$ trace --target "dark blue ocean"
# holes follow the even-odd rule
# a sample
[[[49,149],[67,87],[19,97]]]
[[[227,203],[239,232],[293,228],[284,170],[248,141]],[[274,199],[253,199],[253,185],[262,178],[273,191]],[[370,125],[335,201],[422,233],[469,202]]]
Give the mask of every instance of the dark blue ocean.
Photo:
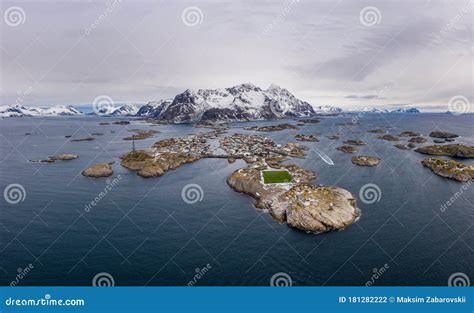
[[[121,139],[130,135],[130,129],[155,129],[161,131],[156,137],[136,142],[137,148],[147,148],[160,139],[210,131],[188,125],[152,125],[135,120],[129,125],[98,125],[115,119],[94,117],[54,118],[13,118],[0,120],[0,186],[2,193],[10,184],[18,184],[25,190],[18,203],[8,203],[3,195],[0,200],[0,284],[9,286],[13,280],[16,285],[91,285],[97,273],[108,273],[116,285],[187,285],[192,281],[194,285],[268,285],[276,273],[296,285],[366,285],[368,281],[373,285],[447,285],[451,274],[462,273],[474,281],[474,184],[459,194],[450,206],[442,207],[463,187],[462,183],[438,177],[421,165],[424,155],[395,148],[392,142],[376,139],[377,134],[366,133],[369,129],[384,127],[393,135],[408,130],[420,132],[433,143],[427,134],[434,130],[450,131],[460,135],[457,141],[474,146],[474,115],[422,114],[369,114],[359,117],[360,126],[337,127],[337,123],[351,122],[352,116],[324,117],[320,124],[308,124],[299,130],[287,130],[266,134],[278,143],[294,142],[293,136],[298,133],[311,134],[320,133],[320,142],[305,142],[310,148],[307,158],[291,160],[314,171],[318,178],[315,183],[344,187],[358,198],[361,187],[370,183],[379,187],[381,194],[378,202],[367,204],[357,200],[362,213],[360,220],[343,231],[320,234],[307,234],[276,222],[267,213],[253,207],[253,198],[235,192],[226,185],[226,178],[231,172],[245,165],[243,161],[230,164],[224,159],[205,159],[185,165],[158,178],[145,179],[120,166],[120,156],[131,149],[131,142]],[[376,168],[358,167],[351,163],[351,155],[335,150],[345,139],[363,139],[369,145],[358,147],[361,154],[381,157],[381,164]],[[113,177],[94,179],[81,176],[81,171],[92,164],[115,161]],[[182,189],[189,184],[197,184],[203,189],[202,200],[190,205],[182,200]],[[28,161],[62,153],[74,153],[80,156],[77,160],[50,163],[32,163]],[[242,126],[274,124],[279,122],[233,123],[228,133],[252,133],[242,130]],[[86,207],[115,178],[121,178],[97,204],[86,211]],[[94,141],[70,142],[65,136],[80,138],[97,132],[105,133]],[[317,151],[322,151],[332,159],[334,166],[330,166],[318,156]],[[341,133],[341,140],[328,140],[325,135]],[[474,160],[463,160],[470,165]]]

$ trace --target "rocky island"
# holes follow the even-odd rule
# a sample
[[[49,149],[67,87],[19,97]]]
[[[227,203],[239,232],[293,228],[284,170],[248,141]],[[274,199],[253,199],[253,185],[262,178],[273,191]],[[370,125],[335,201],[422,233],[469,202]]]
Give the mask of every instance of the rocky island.
[[[380,159],[376,157],[368,156],[353,156],[351,159],[352,163],[361,166],[376,166],[380,163]]]
[[[399,141],[400,139],[399,137],[394,135],[388,134],[380,136],[379,136],[376,138],[388,141]]]
[[[296,136],[295,134],[295,139],[299,141],[305,141],[314,142],[318,142],[319,140],[316,136],[312,135],[308,135],[298,134]]]
[[[159,131],[153,130],[144,130],[136,129],[131,131],[135,134],[131,135],[133,136],[129,136],[122,139],[126,140],[140,140],[147,139],[152,137],[156,134],[160,132]]]
[[[358,151],[357,149],[351,146],[339,146],[341,147],[337,147],[336,149],[345,153],[357,153]]]
[[[429,168],[436,174],[443,177],[455,180],[462,182],[466,182],[474,178],[474,166],[469,166],[457,161],[453,160],[449,160],[431,157],[430,157],[423,160],[422,163],[424,166]]]
[[[436,145],[420,147],[414,151],[424,154],[440,156],[447,156],[463,158],[474,158],[474,147],[468,146],[461,144],[449,144],[445,145]]]
[[[269,167],[263,159],[255,164],[238,170],[231,174],[227,180],[228,184],[237,191],[245,193],[256,199],[256,207],[268,210],[274,219],[281,222],[285,222],[290,226],[307,232],[318,233],[343,229],[358,220],[361,211],[357,208],[355,198],[346,190],[335,187],[322,187],[314,186],[310,182],[315,178],[314,174],[295,165],[282,165],[276,168]],[[292,182],[287,182],[266,184],[262,178],[262,173],[266,171],[281,171],[286,170],[292,177]]]
[[[67,153],[67,154],[54,155],[50,156],[46,159],[42,160],[30,160],[30,162],[37,163],[52,163],[59,160],[63,161],[67,161],[72,160],[79,158],[79,156],[80,155]]]
[[[429,136],[435,138],[441,138],[445,139],[448,138],[450,139],[459,137],[459,135],[453,133],[441,131],[434,131],[430,133]]]
[[[287,129],[298,129],[298,127],[292,124],[286,123],[282,124],[266,126],[262,126],[260,127],[258,126],[244,127],[245,130],[259,131],[262,132],[270,132],[279,131]]]
[[[351,140],[347,140],[343,142],[344,144],[353,145],[366,145],[368,144],[364,141],[360,140],[349,139]]]
[[[409,143],[423,143],[428,142],[426,141],[428,140],[423,137],[419,136],[415,136],[411,138],[410,137]]]
[[[95,165],[86,169],[82,171],[82,175],[84,176],[96,178],[103,177],[107,177],[112,175],[113,171],[112,167],[110,163],[101,163],[96,165]]]

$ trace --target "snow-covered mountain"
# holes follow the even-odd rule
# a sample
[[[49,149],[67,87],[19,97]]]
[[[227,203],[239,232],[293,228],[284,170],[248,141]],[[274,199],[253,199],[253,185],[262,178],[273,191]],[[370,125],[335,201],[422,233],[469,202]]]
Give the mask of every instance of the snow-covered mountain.
[[[297,98],[287,90],[276,85],[272,85],[266,90],[251,84],[242,84],[237,86],[221,89],[200,89],[197,91],[187,90],[182,93],[177,95],[171,100],[164,100],[157,102],[150,102],[139,110],[137,116],[146,116],[157,119],[174,122],[222,121],[240,121],[270,119],[290,117],[307,117],[317,114],[310,104]],[[324,108],[327,112],[330,108]]]
[[[399,108],[392,110],[376,108],[373,108],[368,107],[358,110],[354,110],[350,112],[356,113],[360,112],[367,113],[420,113],[420,112],[417,108],[411,107],[413,108]]]
[[[140,108],[140,106],[139,105],[131,104],[125,104],[114,110],[108,115],[115,116],[135,116],[138,112]]]
[[[327,105],[322,105],[324,106],[313,106],[313,110],[318,114],[337,114],[345,112],[343,110],[343,109],[339,107],[335,107]]]
[[[390,113],[420,113],[420,112],[417,108],[413,107],[411,108],[400,108],[390,111]]]
[[[154,101],[148,102],[147,104],[142,106],[138,111],[136,115],[136,116],[143,117],[150,117],[159,116],[163,110],[164,109],[165,109],[172,103],[173,99],[164,99],[166,100]]]
[[[0,117],[21,117],[25,116],[29,117],[36,116],[75,116],[82,115],[84,114],[71,106],[55,106],[50,108],[44,109],[46,108],[27,107],[22,105],[11,105],[9,106],[0,106]]]

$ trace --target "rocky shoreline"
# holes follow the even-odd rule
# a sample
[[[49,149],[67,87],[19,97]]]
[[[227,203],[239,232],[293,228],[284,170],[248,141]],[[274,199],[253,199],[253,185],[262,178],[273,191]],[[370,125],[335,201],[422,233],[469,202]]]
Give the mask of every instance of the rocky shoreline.
[[[340,230],[345,228],[357,221],[361,214],[356,205],[356,201],[350,192],[341,188],[333,187],[315,186],[310,183],[316,177],[313,173],[293,164],[289,165],[282,165],[274,169],[285,169],[294,177],[291,184],[264,184],[260,178],[260,171],[269,169],[268,165],[263,160],[255,165],[237,170],[228,177],[227,182],[235,191],[245,193],[256,199],[255,207],[268,210],[272,217],[279,222],[285,222],[291,227],[310,233],[320,233],[335,230]]]
[[[462,182],[466,182],[474,178],[474,166],[469,166],[457,161],[453,160],[449,160],[431,157],[430,157],[423,160],[422,163],[424,166],[429,168],[436,174],[443,177],[455,180]]]

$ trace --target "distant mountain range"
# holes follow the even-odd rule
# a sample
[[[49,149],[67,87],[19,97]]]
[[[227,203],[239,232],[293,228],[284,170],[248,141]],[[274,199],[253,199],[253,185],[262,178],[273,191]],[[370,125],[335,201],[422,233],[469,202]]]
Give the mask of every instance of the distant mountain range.
[[[72,116],[83,115],[83,113],[71,106],[57,106],[49,108],[43,108],[27,107],[20,105],[14,105],[10,106],[0,106],[0,117],[21,117],[25,116],[29,117],[38,116]]]
[[[364,108],[360,110],[350,111],[356,113],[362,112],[365,113],[421,113],[417,108],[413,107],[409,108],[399,108],[391,110],[386,109],[372,108]]]
[[[243,84],[232,87],[219,89],[200,89],[196,91],[188,89],[173,98],[149,102],[144,105],[126,104],[112,110],[106,108],[90,114],[104,116],[124,116],[150,118],[175,123],[190,123],[208,121],[230,122],[235,121],[265,120],[287,118],[304,118],[318,115],[339,114],[344,112],[341,108],[329,106],[315,106],[297,98],[286,89],[273,84],[266,90],[251,84]],[[72,116],[82,115],[84,114],[71,106],[58,106],[46,109],[38,108],[30,108],[19,105],[0,106],[0,117],[43,116]],[[366,108],[358,111],[351,111],[346,113],[362,112],[367,113],[420,113],[417,108],[401,108],[389,111],[385,109]]]

